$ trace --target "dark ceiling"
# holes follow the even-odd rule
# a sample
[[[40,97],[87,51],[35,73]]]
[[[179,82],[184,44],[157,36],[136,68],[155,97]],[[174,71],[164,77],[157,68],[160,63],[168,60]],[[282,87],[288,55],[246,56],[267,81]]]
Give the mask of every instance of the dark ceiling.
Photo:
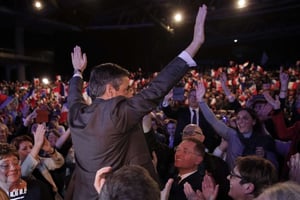
[[[38,12],[32,8],[32,0],[0,0],[0,31],[2,32],[0,42],[1,63],[12,62],[16,60],[31,64],[36,63],[48,65],[69,65],[69,53],[75,44],[81,45],[88,54],[90,63],[94,64],[99,62],[112,60],[133,68],[141,65],[150,70],[159,69],[169,59],[185,47],[191,38],[193,25],[198,6],[204,3],[208,6],[208,13],[206,27],[206,42],[198,59],[203,59],[208,63],[224,59],[242,59],[247,56],[251,59],[256,59],[265,51],[269,57],[276,57],[279,62],[288,59],[299,59],[300,17],[300,0],[252,0],[247,8],[238,10],[234,6],[235,0],[122,0],[48,0],[43,10]],[[174,25],[170,17],[173,12],[179,9],[185,13],[185,24]],[[237,44],[232,43],[234,39],[240,40]],[[18,40],[24,41],[24,46],[20,45]],[[63,73],[62,66],[56,70]],[[168,26],[173,27],[173,32],[168,30]],[[24,51],[23,55],[17,55]]]

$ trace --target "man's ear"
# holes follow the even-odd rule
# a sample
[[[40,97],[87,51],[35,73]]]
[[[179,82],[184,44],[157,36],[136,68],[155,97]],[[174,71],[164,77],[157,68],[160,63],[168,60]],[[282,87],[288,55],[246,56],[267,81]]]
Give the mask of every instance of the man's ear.
[[[203,157],[201,156],[197,156],[196,161],[195,159],[195,164],[198,165],[202,163],[203,159]]]
[[[243,189],[245,194],[252,194],[254,192],[255,188],[254,184],[252,183],[246,183],[244,184],[243,185]]]
[[[107,97],[111,98],[114,97],[115,93],[115,89],[114,88],[111,84],[107,84],[106,87],[106,91],[105,92],[107,96]]]

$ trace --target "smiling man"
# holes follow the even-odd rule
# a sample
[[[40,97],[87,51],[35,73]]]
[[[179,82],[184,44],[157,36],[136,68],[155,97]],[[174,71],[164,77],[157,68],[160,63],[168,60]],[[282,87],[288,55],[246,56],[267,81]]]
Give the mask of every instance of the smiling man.
[[[188,137],[183,139],[183,140],[175,149],[175,162],[174,164],[179,173],[175,177],[171,188],[170,193],[169,199],[176,200],[176,199],[181,200],[187,199],[186,198],[183,188],[184,188],[184,183],[188,182],[194,190],[201,189],[202,182],[205,172],[198,170],[198,166],[202,163],[205,154],[204,146],[200,141],[195,138]]]
[[[273,164],[269,161],[263,158],[256,156],[246,156],[237,158],[235,166],[228,177],[227,177],[230,182],[230,189],[228,195],[235,200],[251,200],[255,198],[267,187],[277,182],[277,173],[276,169]]]

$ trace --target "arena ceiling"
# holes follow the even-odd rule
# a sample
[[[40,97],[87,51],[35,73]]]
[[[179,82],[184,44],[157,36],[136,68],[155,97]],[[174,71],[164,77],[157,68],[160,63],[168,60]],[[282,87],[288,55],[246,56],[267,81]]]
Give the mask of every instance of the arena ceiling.
[[[117,38],[119,33],[124,33],[129,32],[133,39],[138,38],[137,34],[155,34],[157,38],[161,34],[165,38],[180,38],[181,41],[185,42],[184,38],[191,38],[186,36],[192,34],[192,27],[197,11],[198,6],[204,3],[208,6],[208,13],[206,27],[206,47],[215,52],[225,46],[232,46],[234,38],[245,45],[269,45],[280,46],[280,48],[286,48],[285,44],[290,46],[299,54],[300,22],[300,0],[250,0],[248,7],[241,9],[236,9],[235,4],[236,0],[50,0],[44,1],[45,5],[43,9],[39,11],[35,10],[32,5],[33,0],[0,0],[0,31],[2,32],[0,48],[4,51],[14,50],[16,41],[15,37],[17,28],[25,32],[24,43],[25,52],[28,49],[43,48],[46,52],[48,47],[51,52],[58,48],[57,45],[66,42],[69,38],[86,37],[82,35],[87,35],[92,40],[99,37],[114,37],[109,43],[119,42]],[[184,14],[184,23],[177,25],[172,22],[171,16],[175,10],[181,10]]]

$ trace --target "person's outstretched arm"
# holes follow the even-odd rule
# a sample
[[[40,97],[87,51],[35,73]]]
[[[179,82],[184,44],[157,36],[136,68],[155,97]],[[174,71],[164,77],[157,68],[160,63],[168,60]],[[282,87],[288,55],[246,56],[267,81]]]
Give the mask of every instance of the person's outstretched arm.
[[[204,100],[205,88],[205,87],[202,80],[200,81],[199,81],[196,87],[196,91],[197,101],[199,102],[199,106],[205,118],[208,122],[214,129],[217,133],[218,134],[226,140],[228,139],[228,133],[230,128],[222,122],[216,118],[215,114],[213,113]]]
[[[207,6],[205,5],[203,5],[199,7],[199,9],[196,20],[194,28],[194,34],[192,42],[190,44],[185,50],[191,57],[194,57],[204,42],[205,39],[204,26],[205,21],[207,13]]]
[[[71,58],[74,71],[74,73],[73,77],[70,81],[69,93],[68,98],[68,104],[70,109],[75,103],[79,103],[86,104],[82,94],[83,82],[83,77],[82,75],[87,65],[87,57],[85,53],[82,53],[81,49],[79,46],[75,46],[72,53],[71,54]]]

